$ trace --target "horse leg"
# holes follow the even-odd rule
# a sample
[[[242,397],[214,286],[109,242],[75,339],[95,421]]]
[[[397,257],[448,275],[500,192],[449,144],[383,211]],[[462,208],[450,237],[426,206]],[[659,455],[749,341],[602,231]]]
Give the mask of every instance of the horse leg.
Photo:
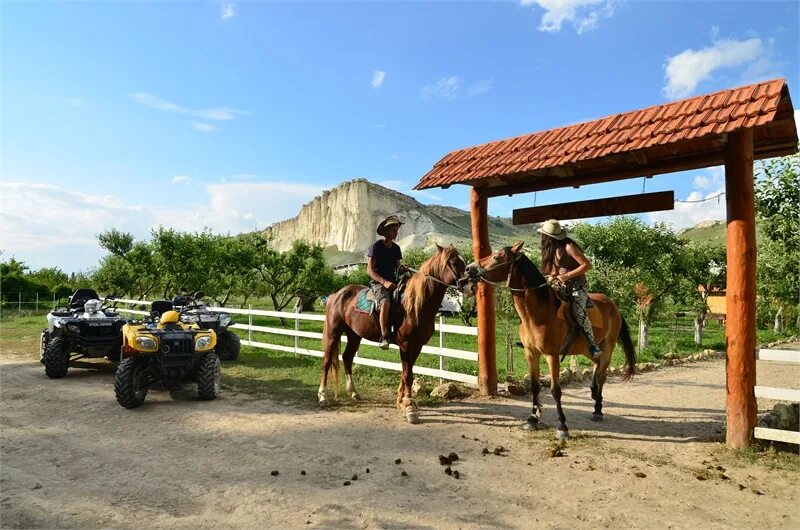
[[[419,423],[418,412],[418,408],[414,400],[412,399],[411,394],[413,383],[413,369],[414,359],[409,359],[405,353],[401,352],[402,368],[402,393],[401,410],[405,415],[407,421],[413,425]]]
[[[531,414],[523,428],[527,430],[536,430],[541,416],[542,407],[540,399],[540,392],[541,388],[540,379],[540,371],[539,354],[532,351],[526,348],[526,360],[528,364],[531,381],[532,399],[532,409]]]
[[[318,401],[321,406],[326,406],[328,403],[326,392],[327,384],[327,379],[331,368],[334,368],[335,374],[335,388],[334,390],[335,396],[338,400],[338,369],[340,340],[341,332],[335,331],[327,321],[324,326],[323,335],[324,352],[323,359],[321,381],[318,391]]]
[[[610,364],[611,355],[607,350],[609,345],[604,345],[604,354],[600,360],[595,365],[590,386],[592,398],[595,402],[594,411],[592,417],[592,421],[603,421],[602,404],[602,391],[607,375],[607,370]],[[613,344],[611,348],[613,351]]]
[[[559,367],[558,354],[553,355],[548,355],[547,358],[550,370],[551,382],[551,393],[556,403],[558,420],[557,435],[557,440],[567,440],[569,437],[569,432],[566,423],[566,419],[562,407],[561,401],[562,393],[559,381]]]
[[[346,391],[353,400],[360,400],[361,397],[354,384],[352,372],[353,360],[356,353],[360,345],[361,339],[355,332],[349,330],[346,332],[348,341],[342,356],[346,377]]]

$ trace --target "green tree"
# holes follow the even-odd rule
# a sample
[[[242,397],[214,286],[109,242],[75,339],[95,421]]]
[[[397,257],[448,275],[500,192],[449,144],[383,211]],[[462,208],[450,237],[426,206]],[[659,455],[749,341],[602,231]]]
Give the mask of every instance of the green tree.
[[[685,275],[682,280],[681,290],[677,294],[676,299],[689,305],[696,311],[695,328],[695,342],[699,345],[702,341],[702,331],[706,315],[709,309],[708,304],[708,297],[712,292],[724,290],[726,286],[726,250],[724,246],[705,243],[697,243],[693,242],[684,247],[682,259],[685,267]]]
[[[755,188],[755,200],[756,212],[759,222],[759,237],[757,243],[757,290],[759,297],[767,301],[774,308],[775,328],[779,332],[783,327],[784,313],[788,308],[797,314],[795,326],[800,329],[800,252],[800,153],[790,156],[768,160],[759,164],[757,168],[757,180]]]

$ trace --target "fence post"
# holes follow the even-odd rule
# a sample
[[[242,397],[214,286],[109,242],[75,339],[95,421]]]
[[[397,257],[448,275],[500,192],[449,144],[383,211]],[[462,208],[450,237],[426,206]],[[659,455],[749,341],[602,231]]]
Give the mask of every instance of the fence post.
[[[252,317],[252,305],[248,305],[248,342],[250,342],[252,347],[252,324],[253,326]]]
[[[439,320],[439,346],[440,350],[439,355],[439,370],[442,371],[444,370],[444,358],[442,355],[442,350],[444,346],[444,315],[440,313]],[[443,384],[443,380],[440,376],[440,384]]]
[[[299,344],[299,334],[298,336],[299,328],[299,320],[298,316],[301,311],[301,304],[298,300],[298,304],[295,307],[295,343],[294,347],[296,356],[298,354]]]
[[[37,291],[36,296],[36,302],[35,309],[38,314],[39,306],[39,294]]]

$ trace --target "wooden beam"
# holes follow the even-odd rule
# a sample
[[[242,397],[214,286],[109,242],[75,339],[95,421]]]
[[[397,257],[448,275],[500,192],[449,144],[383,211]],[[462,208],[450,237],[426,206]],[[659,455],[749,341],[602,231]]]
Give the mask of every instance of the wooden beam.
[[[664,192],[648,193],[641,194],[550,205],[518,209],[513,210],[513,225],[529,224],[544,221],[548,219],[577,219],[665,210],[670,210],[674,208],[674,192],[669,190]]]
[[[477,322],[478,332],[478,382],[481,395],[497,395],[497,378],[495,336],[495,299],[493,287],[485,282],[479,282],[476,291]],[[473,242],[473,248],[475,260],[491,255],[492,251],[489,238],[488,221],[488,198],[473,188],[471,192],[471,223]]]
[[[728,445],[737,448],[749,446],[753,440],[757,417],[755,393],[756,371],[756,260],[753,162],[753,130],[745,129],[731,134],[726,150],[725,168],[727,215],[727,280],[726,293],[727,321],[726,326],[727,358],[726,366],[727,416],[727,427],[726,440]]]

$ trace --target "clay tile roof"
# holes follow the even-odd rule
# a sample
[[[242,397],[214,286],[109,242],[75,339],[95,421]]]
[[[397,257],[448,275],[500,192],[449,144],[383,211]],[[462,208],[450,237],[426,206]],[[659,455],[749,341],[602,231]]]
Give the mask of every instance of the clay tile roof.
[[[714,144],[710,140],[743,128],[756,128],[756,157],[771,156],[798,149],[791,102],[785,80],[776,79],[606,117],[600,119],[456,150],[446,155],[420,180],[415,189],[423,189],[461,183],[481,187],[488,187],[537,177],[529,172],[534,171],[541,175],[560,166],[570,165],[570,171],[559,174],[578,174],[585,167],[603,167],[604,157],[612,157],[616,160],[627,153],[639,151],[649,160],[650,155],[665,152],[664,146],[680,143],[681,149],[670,148],[673,157],[678,151],[683,155],[699,154],[702,149],[708,150],[710,145],[719,150],[723,140]],[[766,127],[773,127],[775,131],[759,131]]]

